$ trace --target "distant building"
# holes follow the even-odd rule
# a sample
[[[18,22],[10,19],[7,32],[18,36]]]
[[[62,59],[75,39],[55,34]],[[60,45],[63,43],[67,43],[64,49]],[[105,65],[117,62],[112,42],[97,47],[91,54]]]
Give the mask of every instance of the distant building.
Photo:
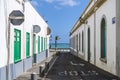
[[[74,26],[71,31],[70,34],[71,53],[72,53],[77,56],[90,63],[102,69],[120,77],[120,0],[91,0],[89,4]]]
[[[32,67],[32,65],[36,64],[42,61],[48,57],[49,55],[49,39],[51,31],[49,27],[47,26],[49,26],[41,16],[33,7],[30,3],[29,0],[0,0],[0,55],[1,53],[0,60],[0,80],[13,80],[21,74],[26,71]]]

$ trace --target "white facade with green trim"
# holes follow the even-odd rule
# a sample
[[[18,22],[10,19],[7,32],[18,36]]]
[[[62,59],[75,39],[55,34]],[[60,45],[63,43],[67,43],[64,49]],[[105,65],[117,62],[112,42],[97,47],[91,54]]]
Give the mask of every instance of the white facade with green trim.
[[[0,20],[1,18],[0,25],[0,46],[0,55],[1,53],[0,60],[0,80],[7,80],[7,77],[9,80],[13,80],[14,79],[27,70],[31,68],[33,64],[36,64],[47,58],[49,55],[49,40],[50,34],[47,34],[48,25],[45,21],[41,16],[34,8],[30,3],[31,2],[23,2],[23,0],[0,0]],[[24,14],[24,21],[22,24],[18,25],[14,25],[10,22],[9,24],[9,17],[11,12],[17,10],[18,10]],[[40,32],[37,33],[33,32],[33,27],[34,25],[38,25],[40,28],[41,29]],[[10,45],[7,44],[8,40],[10,41]],[[34,39],[33,37],[35,34],[36,38]],[[41,38],[39,39],[38,40],[38,35]],[[11,27],[10,28],[10,29],[7,28]],[[8,50],[9,47],[9,52]],[[8,32],[9,30],[9,34]],[[42,39],[43,37],[43,41]],[[35,57],[32,57],[33,56]]]

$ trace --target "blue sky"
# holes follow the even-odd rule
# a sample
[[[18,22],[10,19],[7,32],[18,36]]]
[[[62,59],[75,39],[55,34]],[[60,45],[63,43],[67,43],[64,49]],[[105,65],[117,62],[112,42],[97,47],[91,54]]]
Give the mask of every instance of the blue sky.
[[[40,14],[42,16],[43,16],[46,21],[48,21],[48,25],[49,25],[52,31],[52,38],[51,42],[54,43],[54,37],[58,35],[60,38],[61,39],[57,41],[60,43],[69,43],[69,33],[71,29],[72,29],[76,22],[83,12],[84,10],[87,6],[90,1],[91,0],[32,0],[31,2],[32,4]]]

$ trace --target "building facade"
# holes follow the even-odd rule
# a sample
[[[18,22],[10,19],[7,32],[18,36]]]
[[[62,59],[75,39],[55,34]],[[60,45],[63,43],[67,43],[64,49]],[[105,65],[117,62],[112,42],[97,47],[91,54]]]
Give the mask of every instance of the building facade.
[[[119,38],[120,32],[120,27],[119,29],[120,23],[120,0],[91,0],[89,4],[74,26],[71,31],[70,34],[71,53],[94,65],[98,67],[115,75],[120,77],[120,36]]]
[[[13,80],[21,74],[26,71],[32,67],[32,65],[36,64],[42,61],[48,57],[49,57],[49,39],[51,31],[48,24],[46,22],[42,17],[34,8],[29,1],[30,0],[0,0],[0,20],[1,18],[0,25],[0,38],[0,55],[1,53],[0,60],[0,80]]]

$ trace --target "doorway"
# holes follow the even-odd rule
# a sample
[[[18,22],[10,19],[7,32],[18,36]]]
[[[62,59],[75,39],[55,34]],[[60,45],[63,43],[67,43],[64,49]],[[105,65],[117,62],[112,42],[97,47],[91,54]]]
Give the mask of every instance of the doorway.
[[[90,62],[90,55],[91,57],[90,48],[90,28],[88,28],[88,62]]]

